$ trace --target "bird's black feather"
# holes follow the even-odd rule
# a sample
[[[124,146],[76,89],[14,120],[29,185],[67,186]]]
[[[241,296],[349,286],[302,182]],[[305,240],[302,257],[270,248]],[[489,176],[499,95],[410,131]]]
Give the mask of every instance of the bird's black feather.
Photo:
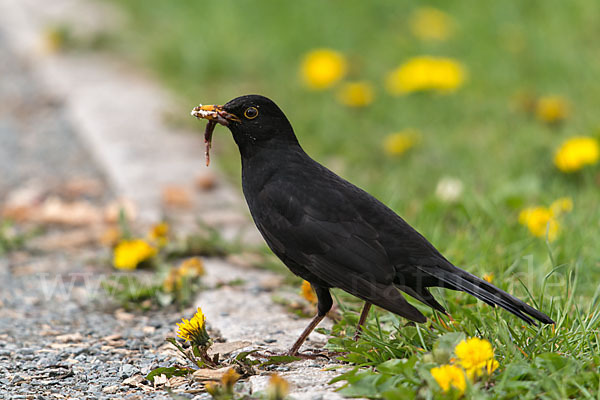
[[[332,287],[340,288],[351,294],[416,322],[425,322],[425,317],[404,299],[398,289],[441,312],[446,312],[426,288],[435,286],[464,291],[491,305],[498,305],[529,323],[536,319],[545,323],[554,323],[549,317],[518,299],[450,263],[420,234],[394,212],[374,197],[345,180],[312,159],[302,150],[286,117],[272,101],[261,96],[246,96],[233,100],[224,106],[227,112],[241,116],[247,107],[257,107],[258,117],[229,125],[242,156],[242,180],[245,197],[256,225],[271,249],[293,272],[317,286],[321,292]]]

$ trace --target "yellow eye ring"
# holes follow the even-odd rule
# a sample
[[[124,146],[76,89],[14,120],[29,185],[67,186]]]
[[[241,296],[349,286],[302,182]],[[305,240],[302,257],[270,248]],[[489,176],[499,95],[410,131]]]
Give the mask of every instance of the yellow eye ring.
[[[253,119],[257,117],[258,115],[258,109],[254,107],[250,107],[245,110],[244,115],[247,119]]]

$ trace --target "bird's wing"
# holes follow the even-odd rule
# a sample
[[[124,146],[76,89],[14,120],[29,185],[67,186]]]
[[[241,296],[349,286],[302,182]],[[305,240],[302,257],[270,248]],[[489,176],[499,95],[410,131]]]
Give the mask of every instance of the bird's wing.
[[[331,185],[327,181],[311,182],[309,190],[297,186],[298,180],[294,182],[271,181],[262,188],[256,200],[260,203],[261,215],[255,215],[257,226],[275,253],[302,266],[321,280],[334,287],[338,287],[360,298],[416,321],[422,322],[426,319],[421,313],[408,303],[393,285],[396,273],[385,249],[380,242],[378,229],[364,219],[351,200],[339,185]]]

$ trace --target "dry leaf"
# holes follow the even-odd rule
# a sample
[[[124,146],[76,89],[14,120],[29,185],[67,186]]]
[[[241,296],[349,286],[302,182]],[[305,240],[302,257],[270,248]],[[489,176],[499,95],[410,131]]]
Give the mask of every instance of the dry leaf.
[[[192,375],[193,379],[197,381],[220,381],[223,376],[231,367],[224,367],[219,369],[213,370],[215,369],[200,369],[195,371]]]
[[[200,190],[203,191],[207,191],[211,190],[215,188],[217,184],[217,180],[215,175],[211,173],[205,173],[207,174],[202,174],[196,177],[195,182],[195,187]]]
[[[154,387],[165,385],[168,381],[168,379],[165,374],[159,374],[161,375],[154,376],[153,383],[154,383]]]
[[[186,383],[187,383],[187,378],[179,376],[173,376],[175,377],[171,377],[167,383],[164,385],[167,387],[174,388],[182,385]]]
[[[117,392],[119,388],[117,385],[110,385],[112,386],[107,386],[102,389],[102,392],[108,394],[113,394]]]
[[[41,187],[33,185],[28,185],[14,190],[6,196],[2,210],[2,216],[17,221],[29,220],[41,202],[44,194],[44,192]]]
[[[75,332],[77,333],[65,334],[56,336],[56,340],[57,340],[64,343],[71,342],[80,342],[83,340],[83,336],[79,332]]]
[[[115,317],[117,320],[124,321],[131,321],[135,319],[135,315],[130,313],[128,313],[121,309],[119,309],[115,311]]]
[[[123,384],[136,387],[140,385],[145,379],[143,375],[138,374],[124,380],[123,383]]]
[[[100,339],[101,340],[109,342],[112,341],[116,341],[122,338],[122,335],[120,334],[113,334],[106,336]]]
[[[189,191],[185,187],[173,185],[163,187],[162,195],[162,199],[163,205],[168,207],[185,208],[189,208],[192,204],[192,200]]]
[[[57,197],[50,197],[45,200],[37,213],[31,218],[36,222],[52,224],[77,225],[90,225],[99,223],[102,218],[101,213],[98,209],[88,202],[83,201],[71,202],[65,202]]]

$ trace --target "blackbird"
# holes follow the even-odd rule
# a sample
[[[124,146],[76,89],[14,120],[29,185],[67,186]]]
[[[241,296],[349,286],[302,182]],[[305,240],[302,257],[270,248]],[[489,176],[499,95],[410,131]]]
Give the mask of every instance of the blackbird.
[[[317,314],[289,351],[289,355],[296,355],[304,341],[332,307],[330,288],[339,288],[365,301],[357,329],[359,333],[372,304],[415,322],[423,323],[427,319],[419,310],[407,302],[400,291],[443,313],[448,313],[429,291],[428,287],[439,287],[466,292],[492,306],[500,306],[530,324],[535,324],[534,319],[547,324],[555,323],[548,316],[493,285],[453,265],[424,237],[387,206],[366,192],[340,177],[308,156],[300,145],[289,121],[279,107],[268,98],[258,95],[246,95],[234,99],[223,105],[198,106],[191,112],[194,117],[208,119],[205,135],[207,157],[216,123],[229,127],[241,155],[243,192],[255,224],[270,248],[293,273],[310,282],[318,298]]]

